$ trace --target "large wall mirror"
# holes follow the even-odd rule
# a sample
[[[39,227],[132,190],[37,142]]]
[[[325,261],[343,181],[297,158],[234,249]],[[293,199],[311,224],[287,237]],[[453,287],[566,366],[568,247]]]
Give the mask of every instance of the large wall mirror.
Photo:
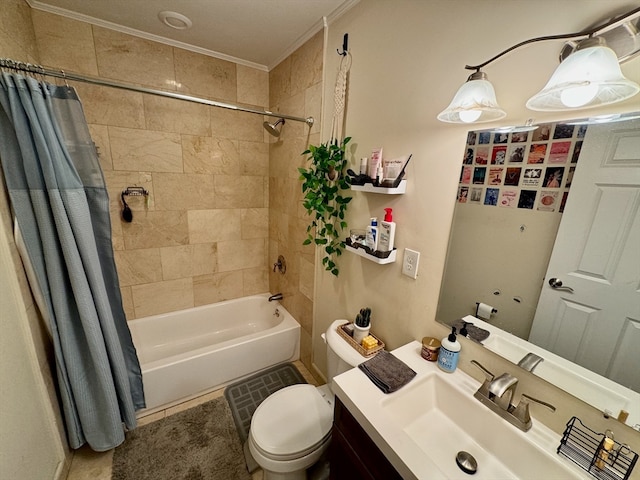
[[[470,338],[633,427],[640,430],[640,114],[626,114],[567,122],[542,124],[531,129],[470,131],[461,158],[461,174],[444,275],[436,317],[439,322],[450,325],[472,322],[467,329]]]

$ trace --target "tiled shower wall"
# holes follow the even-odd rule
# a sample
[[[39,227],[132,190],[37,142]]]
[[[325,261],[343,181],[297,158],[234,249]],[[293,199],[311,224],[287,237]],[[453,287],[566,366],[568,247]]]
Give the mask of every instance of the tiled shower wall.
[[[271,266],[269,281],[271,293],[282,292],[284,296],[283,304],[301,324],[301,360],[311,370],[311,339],[313,319],[314,270],[315,250],[313,246],[303,246],[308,218],[302,206],[301,185],[297,168],[306,165],[305,157],[300,154],[311,144],[317,144],[320,140],[320,122],[322,103],[322,86],[324,37],[321,31],[269,72],[270,109],[302,117],[314,116],[315,122],[311,128],[300,122],[288,121],[283,125],[281,136],[277,139],[271,138],[269,148],[270,165],[269,172],[269,258]],[[284,275],[273,271],[273,266],[279,255],[283,255],[286,261],[287,269]]]
[[[262,125],[262,116],[106,87],[83,84],[76,85],[82,100],[92,136],[97,145],[110,196],[114,248],[126,313],[129,319],[167,312],[268,291],[269,147]],[[157,43],[34,9],[32,13],[40,59],[44,65],[98,77],[263,109],[268,108],[268,72]],[[134,215],[131,224],[121,221],[120,193],[129,186],[139,186],[149,191],[149,198],[126,197]]]

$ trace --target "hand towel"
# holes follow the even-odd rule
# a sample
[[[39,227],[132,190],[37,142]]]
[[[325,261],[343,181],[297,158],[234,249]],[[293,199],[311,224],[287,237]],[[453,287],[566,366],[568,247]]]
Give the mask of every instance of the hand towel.
[[[396,391],[408,383],[416,376],[416,372],[396,357],[385,350],[381,350],[374,358],[358,365],[358,368],[381,390],[386,394],[391,393]]]
[[[473,325],[473,323],[465,322],[463,319],[459,319],[451,326],[455,326],[458,333],[461,333],[463,327],[466,323],[467,337],[479,343],[480,343],[488,338],[490,334],[490,332],[480,327]]]

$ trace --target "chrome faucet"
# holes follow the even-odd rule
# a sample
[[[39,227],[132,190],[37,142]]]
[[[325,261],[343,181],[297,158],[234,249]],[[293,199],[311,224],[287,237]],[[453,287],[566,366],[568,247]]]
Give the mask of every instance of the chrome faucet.
[[[268,299],[269,303],[270,302],[283,299],[283,294],[281,293],[276,293],[278,294],[271,295]]]
[[[544,360],[543,358],[535,354],[530,352],[525,355],[518,363],[518,366],[530,372],[533,372],[536,366]]]
[[[471,364],[479,368],[485,374],[485,380],[478,390],[475,392],[474,397],[490,409],[513,425],[525,432],[531,428],[532,422],[529,410],[529,402],[532,401],[540,404],[548,408],[552,411],[556,410],[554,406],[548,403],[525,394],[521,394],[520,401],[516,407],[512,402],[516,390],[518,379],[509,373],[504,373],[496,377],[478,362],[472,359]]]

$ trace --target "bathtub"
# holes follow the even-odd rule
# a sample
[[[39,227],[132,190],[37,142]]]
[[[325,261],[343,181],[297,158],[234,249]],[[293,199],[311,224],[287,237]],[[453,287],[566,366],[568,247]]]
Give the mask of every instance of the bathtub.
[[[223,386],[238,379],[280,363],[299,359],[300,345],[300,326],[278,301],[268,302],[269,294],[262,294],[133,320],[128,322],[141,366],[147,407],[141,414],[150,413],[155,409],[177,403]]]

